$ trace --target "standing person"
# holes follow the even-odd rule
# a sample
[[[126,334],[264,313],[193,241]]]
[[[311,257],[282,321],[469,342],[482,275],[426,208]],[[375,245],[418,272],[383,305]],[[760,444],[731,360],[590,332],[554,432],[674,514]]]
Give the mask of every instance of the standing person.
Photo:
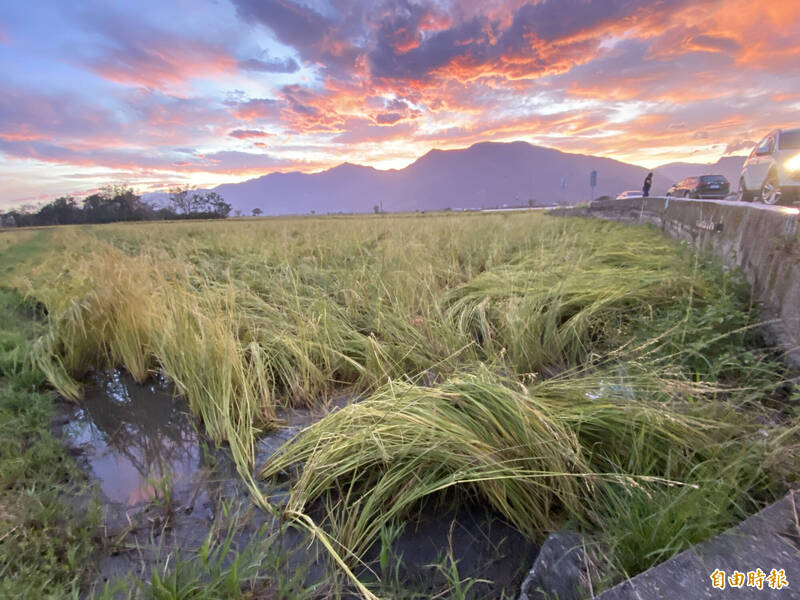
[[[644,181],[643,188],[643,197],[649,197],[649,194],[652,184],[653,173],[651,171],[646,177]]]

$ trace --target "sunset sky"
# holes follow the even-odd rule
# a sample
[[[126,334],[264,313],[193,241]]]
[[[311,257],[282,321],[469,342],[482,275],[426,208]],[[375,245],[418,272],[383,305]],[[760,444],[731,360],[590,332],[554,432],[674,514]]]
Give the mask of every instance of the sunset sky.
[[[144,192],[175,184],[206,186],[243,180],[278,170],[318,171],[345,161],[382,168],[402,168],[432,148],[462,148],[479,141],[522,140],[567,151],[601,155],[649,167],[676,160],[703,162],[745,150],[772,127],[800,125],[800,1],[710,0],[554,0],[526,1],[461,0],[366,2],[351,0],[144,0],[137,2],[34,0],[0,3],[0,208],[21,202],[34,203],[63,194],[83,194],[109,183],[127,183]]]

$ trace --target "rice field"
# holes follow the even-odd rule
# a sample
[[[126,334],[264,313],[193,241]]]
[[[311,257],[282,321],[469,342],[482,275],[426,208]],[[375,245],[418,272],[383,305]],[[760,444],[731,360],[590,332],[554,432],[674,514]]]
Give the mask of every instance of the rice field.
[[[171,379],[210,440],[228,445],[243,477],[291,481],[289,503],[278,508],[253,484],[253,502],[303,526],[319,538],[364,597],[376,594],[353,570],[386,533],[411,518],[427,501],[482,502],[520,531],[537,539],[566,525],[582,531],[598,548],[596,559],[606,584],[644,569],[750,514],[783,491],[796,470],[796,420],[789,407],[795,395],[779,361],[757,336],[758,317],[743,281],[712,260],[647,228],[530,213],[302,218],[70,227],[0,235],[0,249],[36,242],[45,248],[8,275],[8,284],[47,311],[46,330],[33,347],[34,360],[60,395],[80,402],[83,380],[92,369],[121,366],[141,382],[158,372]],[[266,464],[254,464],[258,436],[282,425],[275,412],[281,407],[322,406],[343,394],[358,399],[303,431]]]

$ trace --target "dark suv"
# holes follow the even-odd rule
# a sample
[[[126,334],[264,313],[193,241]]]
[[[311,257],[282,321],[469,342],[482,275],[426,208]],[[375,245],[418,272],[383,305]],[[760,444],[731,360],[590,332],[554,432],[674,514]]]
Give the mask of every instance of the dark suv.
[[[704,175],[700,176],[687,177],[670,188],[665,196],[695,198],[723,199],[728,195],[730,187],[728,180],[723,175]]]

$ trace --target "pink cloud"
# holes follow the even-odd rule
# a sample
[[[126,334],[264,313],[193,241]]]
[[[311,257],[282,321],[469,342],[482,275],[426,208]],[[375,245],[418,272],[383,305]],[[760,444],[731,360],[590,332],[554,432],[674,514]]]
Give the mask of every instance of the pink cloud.
[[[181,85],[193,78],[210,78],[231,73],[236,67],[236,61],[225,50],[194,41],[185,40],[178,45],[174,41],[157,43],[139,48],[125,48],[113,49],[103,56],[90,62],[89,67],[102,77],[108,80],[119,83],[157,89],[163,89],[172,85]]]
[[[231,131],[228,135],[235,138],[244,140],[244,139],[268,137],[272,135],[267,132],[261,130],[247,129],[239,129],[237,130]]]
[[[274,99],[251,99],[247,101],[233,104],[231,111],[235,118],[247,121],[252,121],[266,119],[273,119],[279,117],[279,102]]]

